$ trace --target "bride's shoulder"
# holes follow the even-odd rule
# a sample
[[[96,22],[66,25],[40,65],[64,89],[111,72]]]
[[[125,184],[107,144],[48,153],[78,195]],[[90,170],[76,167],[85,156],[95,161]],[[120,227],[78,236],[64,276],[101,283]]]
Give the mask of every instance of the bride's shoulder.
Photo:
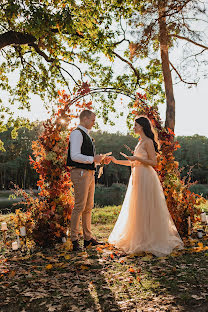
[[[154,145],[153,144],[153,143],[152,139],[148,138],[147,137],[144,141],[144,146],[147,147]]]

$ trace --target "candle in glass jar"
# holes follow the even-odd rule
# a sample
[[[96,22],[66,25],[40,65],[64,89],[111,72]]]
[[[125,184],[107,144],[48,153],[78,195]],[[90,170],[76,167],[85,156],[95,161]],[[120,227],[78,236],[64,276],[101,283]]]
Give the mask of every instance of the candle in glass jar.
[[[20,235],[22,236],[26,236],[26,228],[24,226],[20,228]]]
[[[201,218],[201,222],[206,222],[206,213],[204,212],[202,212],[200,216]]]
[[[198,230],[197,232],[197,236],[198,238],[202,238],[203,236],[203,234],[201,230]]]
[[[1,230],[4,231],[8,230],[7,225],[7,223],[6,222],[2,222],[1,225]]]
[[[12,250],[17,250],[18,248],[18,242],[16,241],[14,242],[12,242]]]

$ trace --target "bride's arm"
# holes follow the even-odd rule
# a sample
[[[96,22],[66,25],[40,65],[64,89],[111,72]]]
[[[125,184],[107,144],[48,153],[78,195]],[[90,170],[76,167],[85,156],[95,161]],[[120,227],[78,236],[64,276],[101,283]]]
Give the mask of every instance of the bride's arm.
[[[111,156],[111,159],[113,163],[121,165],[130,166],[131,166],[132,162],[128,160],[117,160],[115,157]]]
[[[145,143],[145,147],[148,155],[148,159],[145,159],[141,157],[137,156],[130,156],[129,155],[128,160],[133,161],[137,160],[138,161],[146,165],[155,166],[157,165],[157,159],[154,147],[153,141],[150,139]]]

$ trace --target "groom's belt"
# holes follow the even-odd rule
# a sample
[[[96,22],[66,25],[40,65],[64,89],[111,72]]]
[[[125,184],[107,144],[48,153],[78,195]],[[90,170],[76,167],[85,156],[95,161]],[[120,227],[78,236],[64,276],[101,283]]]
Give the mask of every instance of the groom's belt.
[[[96,169],[88,169],[77,167],[69,167],[72,169],[78,169],[92,171]]]
[[[94,171],[96,169],[89,169],[77,167],[72,167],[70,166],[71,169],[78,169],[90,171]]]

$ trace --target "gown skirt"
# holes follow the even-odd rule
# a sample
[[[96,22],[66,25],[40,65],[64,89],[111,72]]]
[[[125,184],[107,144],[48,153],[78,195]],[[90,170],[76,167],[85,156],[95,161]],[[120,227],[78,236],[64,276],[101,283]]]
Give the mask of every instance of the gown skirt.
[[[133,167],[124,201],[117,221],[109,237],[108,241],[116,247],[123,250],[126,254],[136,254],[142,252],[149,252],[159,257],[169,255],[175,247],[183,248],[183,243],[180,237],[167,207],[165,198],[161,184],[156,171],[150,166],[138,163]]]

